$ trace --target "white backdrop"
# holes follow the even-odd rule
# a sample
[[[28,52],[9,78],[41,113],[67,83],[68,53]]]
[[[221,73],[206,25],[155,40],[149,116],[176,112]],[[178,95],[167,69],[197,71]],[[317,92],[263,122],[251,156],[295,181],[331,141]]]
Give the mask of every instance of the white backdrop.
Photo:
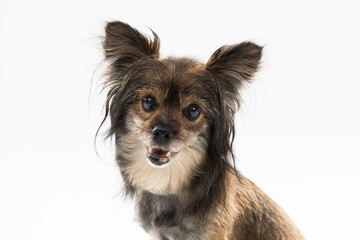
[[[265,46],[262,71],[256,75],[255,84],[244,90],[244,106],[237,116],[237,136],[235,146],[239,169],[284,208],[300,228],[307,239],[359,239],[360,189],[359,163],[360,159],[360,85],[359,62],[360,22],[358,1],[224,1],[179,1],[175,3],[168,1],[25,1],[1,0],[0,7],[0,239],[8,240],[19,239],[53,240],[74,239],[150,239],[134,220],[133,202],[120,197],[121,177],[113,159],[111,144],[98,144],[100,159],[96,155],[93,145],[93,137],[101,116],[103,96],[98,93],[99,71],[95,71],[102,59],[100,40],[106,20],[122,20],[149,34],[148,26],[159,35],[162,42],[161,55],[194,56],[204,61],[220,46],[250,39]]]

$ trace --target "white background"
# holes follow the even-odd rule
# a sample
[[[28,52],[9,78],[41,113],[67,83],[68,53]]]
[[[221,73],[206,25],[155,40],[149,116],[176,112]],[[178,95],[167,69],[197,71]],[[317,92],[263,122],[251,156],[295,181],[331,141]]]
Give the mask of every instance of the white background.
[[[113,159],[111,144],[98,143],[100,158],[96,156],[93,145],[93,137],[100,120],[104,96],[99,94],[100,75],[101,71],[98,67],[102,59],[101,38],[106,20],[122,20],[147,33],[150,26],[160,37],[162,42],[161,55],[194,56],[204,61],[220,46],[250,39],[265,46],[262,71],[256,75],[255,83],[243,91],[244,103],[237,117],[237,135],[235,147],[239,169],[284,208],[296,223],[307,239],[359,239],[360,165],[360,82],[359,65],[360,47],[359,6],[357,1],[222,1],[179,1],[175,3],[168,1],[30,1],[0,0],[0,239],[8,240],[19,239],[59,240],[68,239],[149,239],[134,220],[133,203],[120,197],[121,177]]]

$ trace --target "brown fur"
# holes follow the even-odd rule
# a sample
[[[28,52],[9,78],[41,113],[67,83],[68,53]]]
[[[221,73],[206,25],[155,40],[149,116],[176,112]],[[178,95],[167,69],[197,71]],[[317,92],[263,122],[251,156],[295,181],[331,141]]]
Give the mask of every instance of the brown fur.
[[[105,85],[109,89],[104,120],[109,116],[111,121],[109,136],[116,136],[116,156],[124,181],[126,194],[136,198],[136,207],[139,219],[144,229],[150,233],[157,239],[207,239],[286,240],[304,239],[299,231],[283,210],[254,184],[236,170],[232,147],[235,132],[234,115],[240,104],[239,90],[246,82],[250,82],[254,73],[258,70],[263,48],[248,42],[218,48],[206,64],[187,58],[159,58],[160,41],[155,32],[152,40],[123,22],[110,22],[106,28],[106,36],[103,43],[106,59],[110,64]],[[163,164],[153,162],[151,148],[159,148],[172,155],[169,161]],[[151,110],[144,108],[144,99],[152,98],[153,104]],[[190,106],[196,106],[197,112],[196,118],[189,117]],[[160,127],[166,134],[154,133]],[[158,136],[163,136],[160,143]]]
[[[253,183],[243,176],[240,176],[241,180],[241,185],[234,175],[228,174],[227,183],[228,197],[224,209],[220,206],[214,216],[214,225],[210,232],[208,239],[227,239],[231,240],[246,239],[257,239],[278,240],[287,239],[291,240],[296,239],[303,239],[302,235],[288,216],[277,204],[264,193]]]

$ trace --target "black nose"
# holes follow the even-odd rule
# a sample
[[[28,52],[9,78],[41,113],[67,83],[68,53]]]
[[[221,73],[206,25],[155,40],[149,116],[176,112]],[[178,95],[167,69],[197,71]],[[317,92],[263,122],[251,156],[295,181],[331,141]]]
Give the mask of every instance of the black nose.
[[[154,140],[159,144],[162,144],[168,142],[173,136],[173,131],[169,128],[159,125],[158,125],[154,127],[152,132]]]

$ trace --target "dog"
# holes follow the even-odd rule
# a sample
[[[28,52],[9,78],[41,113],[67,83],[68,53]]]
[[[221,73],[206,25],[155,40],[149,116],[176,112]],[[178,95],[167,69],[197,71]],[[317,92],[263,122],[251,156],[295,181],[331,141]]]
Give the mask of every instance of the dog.
[[[194,239],[218,240],[222,239],[265,240],[304,239],[301,233],[284,211],[252,182],[236,170],[232,147],[234,138],[234,115],[239,108],[240,100],[239,90],[252,79],[259,67],[263,48],[250,41],[232,45],[225,45],[214,52],[206,64],[190,58],[180,57],[170,57],[162,59],[159,55],[160,41],[157,35],[152,31],[152,37],[143,34],[126,23],[115,21],[107,23],[103,43],[104,55],[108,65],[104,87],[107,91],[104,118],[100,128],[106,119],[110,118],[111,123],[107,135],[114,138],[116,147],[116,160],[122,174],[125,195],[135,199],[137,216],[143,228],[155,239],[166,240],[183,239],[190,240]]]

